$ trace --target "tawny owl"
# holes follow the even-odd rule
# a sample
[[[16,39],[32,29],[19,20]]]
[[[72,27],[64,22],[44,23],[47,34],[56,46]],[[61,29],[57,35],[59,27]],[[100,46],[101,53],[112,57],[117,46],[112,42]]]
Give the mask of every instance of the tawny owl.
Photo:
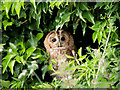
[[[72,36],[69,32],[62,30],[60,30],[56,31],[54,30],[49,33],[48,34],[45,39],[44,41],[44,45],[46,49],[47,55],[48,53],[50,57],[49,62],[50,65],[51,63],[51,59],[55,59],[57,63],[58,64],[53,64],[53,66],[54,70],[58,70],[59,68],[59,62],[60,62],[64,59],[65,61],[69,61],[70,59],[67,58],[65,54],[74,56],[76,49],[75,45],[74,44],[74,40]],[[59,78],[61,77],[56,75],[57,78]],[[50,73],[52,73],[51,71]]]

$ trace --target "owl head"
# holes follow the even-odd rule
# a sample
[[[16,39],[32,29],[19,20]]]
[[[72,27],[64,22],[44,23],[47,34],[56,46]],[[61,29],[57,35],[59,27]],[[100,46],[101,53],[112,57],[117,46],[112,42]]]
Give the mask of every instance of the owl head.
[[[74,40],[72,36],[69,32],[62,30],[60,30],[56,31],[54,30],[49,33],[48,34],[45,39],[44,41],[44,45],[48,53],[49,48],[50,49],[63,49],[72,48],[73,47],[74,49]]]

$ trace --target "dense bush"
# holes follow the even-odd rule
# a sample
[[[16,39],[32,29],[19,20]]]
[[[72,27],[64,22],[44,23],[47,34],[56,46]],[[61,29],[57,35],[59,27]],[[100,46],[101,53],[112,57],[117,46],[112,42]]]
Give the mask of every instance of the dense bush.
[[[20,0],[23,2],[8,2],[5,0],[5,2],[1,2],[0,4],[2,12],[1,16],[2,22],[2,38],[2,44],[0,44],[0,52],[2,52],[2,79],[0,80],[3,88],[58,88],[120,88],[120,75],[119,77],[120,71],[119,67],[120,57],[120,24],[119,26],[120,20],[120,2],[34,2],[34,0],[30,0],[30,2],[24,2],[24,0]],[[73,34],[75,41],[75,43],[78,49],[78,53],[76,59],[66,64],[64,61],[63,66],[64,70],[60,73],[56,72],[53,74],[64,74],[68,77],[63,80],[56,79],[56,78],[52,79],[48,72],[48,71],[54,69],[48,63],[49,56],[46,54],[43,42],[46,36],[52,29],[57,30],[61,29],[66,30]],[[71,56],[67,55],[68,58],[74,58]]]

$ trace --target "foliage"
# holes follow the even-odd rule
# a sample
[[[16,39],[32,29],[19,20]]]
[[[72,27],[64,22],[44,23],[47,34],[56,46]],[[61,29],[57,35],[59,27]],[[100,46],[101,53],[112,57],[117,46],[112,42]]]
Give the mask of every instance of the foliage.
[[[13,2],[6,2],[9,0],[4,0],[6,1],[0,3],[2,7],[0,9],[2,12],[2,44],[0,44],[0,52],[2,52],[2,68],[3,66],[2,75],[2,80],[0,80],[3,88],[101,88],[99,87],[106,88],[120,88],[120,77],[118,76],[120,73],[119,65],[120,59],[120,30],[119,32],[120,27],[118,23],[120,23],[120,11],[119,2],[95,2],[97,3],[79,2],[34,2],[34,0],[30,0],[30,2],[24,2],[24,0]],[[65,75],[63,76],[67,77],[61,80],[54,78],[52,82],[44,81],[46,74],[49,70],[53,70],[52,65],[48,65],[48,61],[49,57],[46,53],[43,44],[44,39],[48,32],[52,30],[58,30],[60,29],[69,30],[69,32],[73,32],[74,35],[77,35],[77,30],[81,27],[82,33],[84,38],[88,30],[93,31],[92,37],[93,43],[97,43],[99,47],[94,48],[89,45],[86,48],[86,54],[82,54],[82,48],[78,47],[79,48],[76,57],[74,57],[67,55],[66,56],[73,59],[73,61],[67,62],[61,62],[61,71],[55,71],[53,74]],[[79,44],[81,42],[76,39],[75,41]],[[36,72],[39,70],[42,74]],[[54,59],[52,63],[55,63]],[[80,37],[82,36],[77,36]]]

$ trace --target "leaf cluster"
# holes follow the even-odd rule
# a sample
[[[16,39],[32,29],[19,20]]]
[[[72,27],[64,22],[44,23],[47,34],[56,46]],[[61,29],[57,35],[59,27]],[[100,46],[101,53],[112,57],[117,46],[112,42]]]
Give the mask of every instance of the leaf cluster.
[[[65,2],[61,1],[57,2],[58,1],[50,2],[35,2],[35,0],[30,0],[30,2],[25,2],[24,0],[13,2],[7,2],[10,0],[5,0],[0,3],[0,9],[2,12],[0,19],[2,19],[2,24],[0,24],[0,29],[2,25],[2,42],[0,45],[0,52],[2,52],[2,79],[0,79],[3,88],[102,88],[120,88],[120,77],[117,75],[120,74],[119,64],[120,60],[120,25],[119,27],[120,19],[120,3],[118,2]],[[48,32],[49,32],[53,29],[57,31],[57,30],[62,29],[67,30],[77,36],[77,30],[82,31],[82,36],[89,35],[88,30],[94,31],[91,36],[93,43],[98,43],[98,48],[93,48],[90,46],[86,47],[86,51],[84,55],[82,52],[82,47],[81,49],[80,45],[76,56],[74,57],[67,55],[65,56],[69,58],[74,60],[73,61],[65,62],[61,62],[60,70],[56,71],[52,68],[52,64],[48,65],[48,61],[49,57],[46,53],[43,43],[44,39]],[[61,80],[54,78],[50,83],[46,80],[50,77],[46,77],[47,73],[50,69],[54,71],[53,75],[57,74],[60,75],[64,75],[65,78]],[[80,43],[79,39],[75,39],[76,42]],[[57,62],[54,60],[50,61],[55,64]],[[79,34],[77,37],[82,38]]]

